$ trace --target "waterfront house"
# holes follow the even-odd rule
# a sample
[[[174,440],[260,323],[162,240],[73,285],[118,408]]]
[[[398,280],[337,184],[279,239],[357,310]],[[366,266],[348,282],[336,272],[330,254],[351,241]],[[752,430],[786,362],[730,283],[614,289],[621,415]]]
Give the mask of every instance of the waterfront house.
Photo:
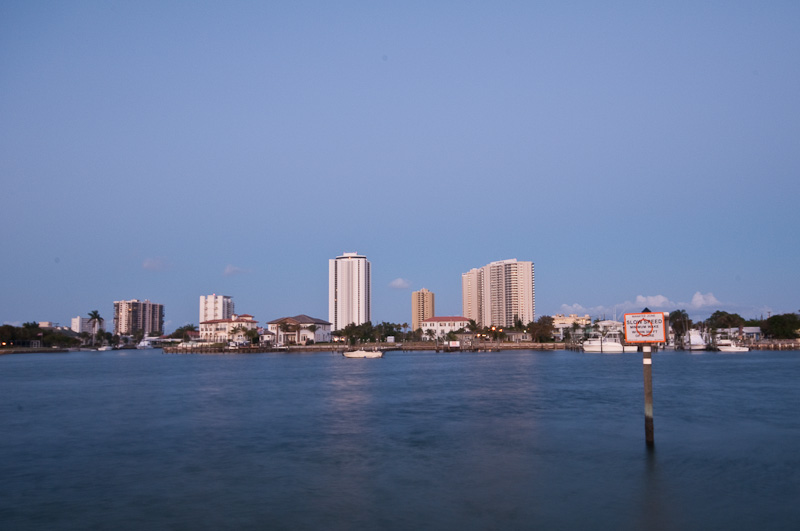
[[[298,345],[331,341],[331,323],[327,321],[302,314],[292,317],[285,317],[274,320],[267,323],[268,331],[274,334],[276,345],[281,346],[293,344]]]
[[[420,327],[423,331],[423,339],[429,339],[427,331],[432,330],[434,338],[445,338],[451,332],[455,332],[459,330],[467,328],[469,321],[466,317],[460,316],[442,316],[440,317],[432,317],[421,321]]]
[[[233,314],[230,318],[224,319],[215,319],[204,321],[200,323],[200,340],[204,342],[213,343],[220,343],[235,342],[240,344],[249,342],[246,331],[258,329],[257,322],[254,320],[252,315],[246,314],[239,315]]]

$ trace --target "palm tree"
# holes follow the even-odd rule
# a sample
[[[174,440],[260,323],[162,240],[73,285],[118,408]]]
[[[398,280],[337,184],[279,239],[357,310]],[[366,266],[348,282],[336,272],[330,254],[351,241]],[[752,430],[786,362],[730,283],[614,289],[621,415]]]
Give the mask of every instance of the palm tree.
[[[250,329],[245,332],[251,344],[252,345],[256,345],[259,343],[259,339],[260,337],[257,329]]]
[[[241,325],[236,325],[238,326],[234,327],[230,330],[229,329],[228,335],[230,336],[230,340],[232,340],[238,333],[246,331],[244,327]]]
[[[280,322],[279,329],[280,331],[284,332],[284,339],[287,333],[296,333],[296,339],[295,343],[299,345],[299,333],[301,329],[301,326],[292,324],[287,321]]]
[[[100,315],[98,309],[93,311],[89,312],[89,322],[93,329],[92,339],[92,343],[93,347],[95,343],[95,336],[97,336],[102,329],[102,322],[103,320]]]
[[[683,338],[691,327],[692,323],[687,313],[684,309],[680,309],[674,311],[669,314],[669,323],[675,335],[675,345],[683,345]]]
[[[318,327],[316,324],[312,324],[305,328],[308,330],[312,333],[314,343],[315,341],[316,343],[316,337],[315,333],[318,329]]]

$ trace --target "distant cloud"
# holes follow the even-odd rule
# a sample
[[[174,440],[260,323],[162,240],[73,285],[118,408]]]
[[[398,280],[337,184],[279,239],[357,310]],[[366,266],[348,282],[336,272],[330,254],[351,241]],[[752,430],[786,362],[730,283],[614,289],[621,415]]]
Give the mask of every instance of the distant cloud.
[[[161,258],[146,258],[142,264],[142,268],[146,270],[153,271],[162,271],[166,269],[166,265],[165,261]]]
[[[587,308],[577,303],[571,305],[563,304],[560,307],[560,312],[565,315],[574,314],[578,315],[579,314],[583,314],[588,313]]]
[[[667,307],[671,308],[676,306],[676,304],[663,295],[648,296],[638,295],[636,298],[636,305],[638,306],[653,308],[663,308]]]
[[[706,308],[721,309],[724,305],[711,292],[704,294],[698,291],[693,296],[690,302],[675,302],[663,295],[637,295],[634,301],[626,301],[607,306],[603,305],[587,307],[578,303],[561,305],[558,313],[583,315],[588,314],[594,317],[603,317],[612,318],[615,314],[619,320],[624,313],[639,312],[646,307],[655,311],[672,311],[678,309],[700,310]]]
[[[402,278],[398,278],[393,280],[389,283],[389,287],[396,289],[406,289],[410,288],[411,284],[408,280]]]
[[[702,294],[698,291],[693,296],[691,301],[690,306],[694,308],[698,308],[710,306],[719,306],[721,303],[715,297],[712,293]]]
[[[232,276],[247,273],[250,271],[230,264],[225,267],[225,268],[223,272],[223,276]]]

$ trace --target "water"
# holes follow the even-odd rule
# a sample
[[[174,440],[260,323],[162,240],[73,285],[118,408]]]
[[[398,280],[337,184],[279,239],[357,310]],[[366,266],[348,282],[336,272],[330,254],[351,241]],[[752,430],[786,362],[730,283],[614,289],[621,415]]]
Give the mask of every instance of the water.
[[[352,360],[330,354],[166,355],[157,350],[0,356],[0,529],[388,529],[640,529],[673,530],[800,529],[800,353],[700,354],[658,353],[653,362],[656,451],[645,449],[641,358],[636,355],[590,355],[563,351],[444,354],[391,352],[382,360]]]

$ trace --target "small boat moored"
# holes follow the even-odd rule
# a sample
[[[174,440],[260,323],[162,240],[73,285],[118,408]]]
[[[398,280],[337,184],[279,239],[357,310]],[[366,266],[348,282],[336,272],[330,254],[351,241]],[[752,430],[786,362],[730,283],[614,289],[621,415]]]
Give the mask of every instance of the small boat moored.
[[[716,348],[721,352],[748,352],[750,348],[736,344],[733,340],[729,339],[719,339],[716,344]]]
[[[598,332],[594,333],[584,341],[582,347],[584,352],[591,353],[623,353],[624,351],[621,334],[615,330],[604,335]]]
[[[379,350],[365,351],[367,350],[356,350],[352,351],[344,351],[342,356],[349,358],[383,358],[383,352]]]

